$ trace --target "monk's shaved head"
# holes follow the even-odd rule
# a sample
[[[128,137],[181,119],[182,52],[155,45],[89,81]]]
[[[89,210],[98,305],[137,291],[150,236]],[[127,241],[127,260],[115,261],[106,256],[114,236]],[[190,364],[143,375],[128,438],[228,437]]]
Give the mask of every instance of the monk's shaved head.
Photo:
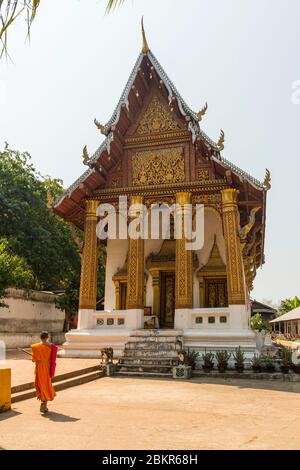
[[[40,338],[41,340],[45,340],[45,339],[49,338],[49,333],[47,331],[43,331],[42,333],[41,331]]]

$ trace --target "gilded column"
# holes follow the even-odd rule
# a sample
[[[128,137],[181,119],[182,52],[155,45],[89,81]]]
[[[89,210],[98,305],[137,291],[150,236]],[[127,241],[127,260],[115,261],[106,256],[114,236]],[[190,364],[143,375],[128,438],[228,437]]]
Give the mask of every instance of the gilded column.
[[[228,299],[229,305],[234,304],[245,305],[245,295],[242,254],[241,245],[238,233],[240,225],[238,206],[237,199],[239,191],[236,189],[230,188],[221,191],[222,197],[222,207],[223,225],[226,250],[227,267],[226,265],[227,275]]]
[[[177,204],[175,223],[178,229],[178,223],[182,229],[182,236],[176,239],[176,250],[175,273],[175,309],[193,308],[193,277],[192,254],[192,250],[186,250],[186,239],[184,231],[184,214],[189,209],[183,206],[191,203],[191,193],[185,192],[176,193],[176,206]]]
[[[96,232],[97,218],[96,211],[99,204],[98,200],[87,200],[86,203],[85,222],[84,233],[84,244],[82,256],[81,267],[80,292],[79,309],[87,309],[96,310],[97,279],[97,239]]]
[[[153,298],[153,309],[152,311],[153,315],[158,315],[160,312],[160,272],[158,271],[151,271],[152,277]]]
[[[120,310],[121,308],[120,288],[120,281],[116,280],[115,282],[114,280],[115,288],[115,306],[116,310]]]
[[[128,270],[127,281],[127,309],[144,309],[144,239],[141,237],[134,239],[129,236],[128,251],[128,265],[127,272]],[[131,209],[129,212],[129,217],[130,221],[139,216],[139,210],[134,208],[134,205],[143,203],[143,196],[131,196]]]

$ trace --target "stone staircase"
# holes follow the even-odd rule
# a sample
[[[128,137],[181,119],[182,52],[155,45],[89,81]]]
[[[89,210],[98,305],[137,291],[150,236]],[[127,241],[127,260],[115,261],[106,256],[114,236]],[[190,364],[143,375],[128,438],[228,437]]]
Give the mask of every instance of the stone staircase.
[[[172,367],[178,363],[177,353],[182,349],[182,330],[159,330],[155,329],[151,330],[137,330],[131,333],[129,341],[125,344],[124,355],[119,361],[117,369],[116,375],[135,376],[145,376],[168,377],[172,377]]]

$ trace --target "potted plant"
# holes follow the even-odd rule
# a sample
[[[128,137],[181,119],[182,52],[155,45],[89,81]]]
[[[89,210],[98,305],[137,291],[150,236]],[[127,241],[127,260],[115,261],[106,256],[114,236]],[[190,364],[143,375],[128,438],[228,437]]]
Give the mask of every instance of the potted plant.
[[[239,346],[236,350],[234,356],[233,355],[235,362],[235,368],[238,373],[242,373],[244,370],[245,354]]]
[[[275,365],[273,361],[272,362],[271,358],[267,358],[264,362],[265,367],[267,372],[271,372],[270,373],[275,371]]]
[[[228,362],[231,355],[228,351],[224,350],[226,351],[218,351],[216,352],[217,366],[219,372],[222,373],[226,371],[228,367]]]
[[[280,367],[282,372],[284,373],[288,373],[291,367],[292,361],[292,350],[288,348],[284,347],[281,350],[281,365]]]
[[[261,372],[262,368],[262,362],[261,357],[255,354],[254,355],[251,361],[252,370],[255,372]]]
[[[203,363],[202,367],[205,372],[209,372],[213,369],[214,365],[213,358],[214,360],[214,354],[210,352],[206,352],[205,350],[205,352],[202,356]]]
[[[186,364],[189,366],[191,366],[192,370],[194,370],[196,365],[196,360],[199,355],[199,352],[192,350],[188,350],[185,357]]]
[[[291,366],[290,366],[294,373],[300,374],[300,364],[296,364],[292,363]]]

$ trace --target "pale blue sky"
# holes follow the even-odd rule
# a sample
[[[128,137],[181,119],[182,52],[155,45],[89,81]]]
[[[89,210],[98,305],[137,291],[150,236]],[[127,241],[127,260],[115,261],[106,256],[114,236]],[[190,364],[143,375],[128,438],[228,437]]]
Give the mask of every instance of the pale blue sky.
[[[31,45],[24,44],[25,28],[21,21],[11,30],[10,51],[14,63],[0,61],[0,146],[6,139],[12,147],[30,152],[35,166],[41,173],[61,178],[68,187],[85,169],[82,164],[82,147],[87,144],[91,154],[99,145],[101,140],[93,121],[94,117],[105,124],[110,117],[141,48],[140,17],[144,14],[147,37],[150,47],[190,107],[197,112],[207,100],[209,108],[203,122],[203,128],[213,139],[217,139],[220,127],[224,129],[226,137],[225,157],[259,179],[263,179],[266,167],[271,170],[272,185],[267,204],[266,263],[256,277],[253,297],[259,299],[271,299],[275,302],[284,297],[300,295],[299,202],[299,142],[300,106],[292,103],[292,83],[300,79],[300,0],[127,0],[123,7],[108,16],[104,16],[106,0],[42,0],[32,31]]]

